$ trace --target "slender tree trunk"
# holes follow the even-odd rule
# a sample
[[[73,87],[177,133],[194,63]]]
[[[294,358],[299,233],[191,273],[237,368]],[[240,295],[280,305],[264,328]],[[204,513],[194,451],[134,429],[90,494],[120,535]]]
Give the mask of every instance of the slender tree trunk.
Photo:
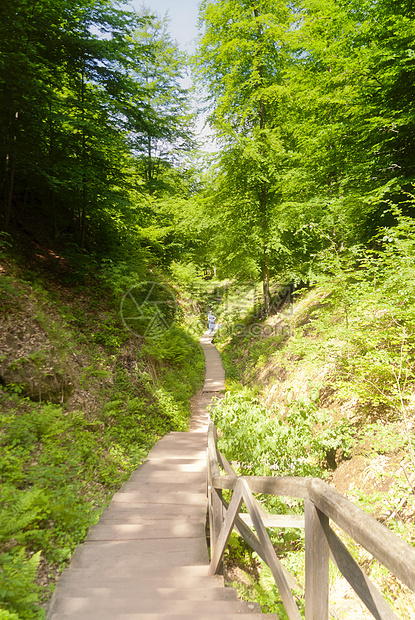
[[[82,115],[82,165],[83,169],[82,180],[81,205],[80,234],[80,246],[82,250],[85,246],[86,230],[86,208],[87,186],[86,163],[86,147],[85,106],[85,69],[83,66],[81,77],[81,93]]]
[[[270,259],[269,248],[268,209],[268,184],[262,183],[259,195],[259,202],[262,231],[263,253],[262,263],[263,305],[263,311],[265,316],[269,316],[271,308],[270,279]],[[267,112],[265,102],[261,96],[259,103],[259,107],[258,111],[259,117],[259,126],[261,131],[267,128]],[[260,55],[260,49],[258,48],[256,63],[256,69],[260,78],[261,86],[264,78],[264,69],[263,62]],[[263,32],[260,24],[257,20],[258,45],[260,45],[263,38]],[[255,20],[259,19],[259,11],[253,0],[251,0]]]
[[[270,282],[270,273],[269,264],[270,260],[268,249],[264,246],[263,267],[263,288],[264,310],[265,317],[270,315],[271,305]]]
[[[269,316],[271,308],[270,279],[270,265],[269,242],[269,229],[268,206],[268,185],[264,182],[261,188],[259,202],[260,200],[260,207],[263,247],[263,263],[262,267],[263,275],[263,307],[265,316]],[[266,107],[262,98],[259,105],[260,129],[265,129],[266,125]]]
[[[10,167],[8,171],[8,189],[6,198],[5,213],[5,223],[7,229],[9,225],[11,217],[12,205],[13,193],[14,189],[15,171],[15,159],[14,155],[11,155],[12,162]]]
[[[81,216],[80,229],[81,233],[80,240],[80,246],[82,250],[85,246],[86,230],[86,181],[84,178],[82,189],[82,197]]]
[[[263,285],[263,309],[265,316],[269,316],[271,306],[270,283],[270,259],[268,243],[269,232],[268,227],[268,215],[267,211],[268,193],[267,185],[264,183],[259,196],[261,220],[263,245],[262,271]]]
[[[152,148],[151,137],[149,133],[147,136],[147,172],[148,182],[149,194],[152,195],[153,191],[153,169],[152,152]]]
[[[49,205],[50,211],[52,218],[53,234],[53,238],[54,236],[55,240],[58,234],[57,217],[56,208],[55,197],[55,193],[53,189],[50,190],[49,199]]]
[[[16,159],[15,148],[17,141],[17,125],[19,117],[18,111],[13,114],[10,107],[10,131],[9,152],[6,156],[6,176],[5,211],[5,224],[6,228],[9,226],[11,218],[13,197],[15,178]]]
[[[50,100],[48,104],[49,112],[49,159],[50,177],[54,176],[54,155],[55,149],[53,116],[52,111],[52,105]],[[49,196],[49,208],[51,216],[52,221],[53,233],[53,237],[56,238],[58,234],[57,218],[55,198],[55,191],[51,186]]]

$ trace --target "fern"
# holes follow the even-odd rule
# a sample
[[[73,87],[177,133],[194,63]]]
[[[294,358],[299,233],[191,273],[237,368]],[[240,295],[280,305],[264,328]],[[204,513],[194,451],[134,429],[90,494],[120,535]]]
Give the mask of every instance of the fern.
[[[39,588],[36,583],[36,577],[41,555],[40,551],[28,559],[25,548],[21,547],[8,553],[3,553],[0,557],[0,604],[2,603],[6,611],[17,612],[18,616],[24,620],[37,618],[39,620],[44,617],[44,612],[36,606],[39,600]]]
[[[269,592],[275,588],[275,581],[271,570],[268,565],[263,562],[261,564],[261,569],[259,583],[265,592]]]
[[[23,492],[16,496],[16,490],[14,489],[13,503],[11,502],[0,510],[0,544],[4,543],[12,537],[20,542],[24,540],[26,528],[37,520],[40,510],[40,506],[35,506],[41,495],[41,489],[35,489]]]
[[[0,620],[20,620],[18,615],[5,609],[0,608]]]

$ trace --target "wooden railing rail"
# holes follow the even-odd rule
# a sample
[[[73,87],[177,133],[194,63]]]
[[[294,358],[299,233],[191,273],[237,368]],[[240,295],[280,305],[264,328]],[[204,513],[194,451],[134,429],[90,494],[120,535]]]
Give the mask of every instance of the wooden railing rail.
[[[378,590],[364,573],[330,525],[331,520],[412,590],[415,591],[415,549],[340,494],[323,481],[315,478],[238,476],[226,459],[217,449],[217,430],[211,421],[208,433],[208,494],[211,554],[210,574],[216,574],[219,570],[233,527],[270,567],[287,613],[290,620],[301,620],[301,615],[293,591],[301,588],[277,558],[267,531],[266,527],[305,527],[305,620],[329,620],[329,558],[333,561],[376,620],[399,620]],[[254,498],[253,493],[268,494],[305,500],[304,518],[284,515],[268,515]],[[224,489],[233,490],[229,505],[222,496]],[[239,512],[243,503],[249,514]]]

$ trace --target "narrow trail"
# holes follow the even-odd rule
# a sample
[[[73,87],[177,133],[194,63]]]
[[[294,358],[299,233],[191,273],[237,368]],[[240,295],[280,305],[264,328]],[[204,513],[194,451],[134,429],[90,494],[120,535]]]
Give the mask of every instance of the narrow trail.
[[[147,459],[114,496],[110,505],[103,513],[98,524],[90,529],[85,543],[76,549],[70,567],[63,572],[51,602],[47,616],[48,620],[209,620],[213,617],[219,620],[234,620],[242,614],[250,618],[261,618],[259,605],[238,601],[234,588],[225,588],[222,576],[207,576],[209,559],[205,532],[207,507],[206,490],[206,456],[208,416],[206,409],[213,395],[217,395],[224,390],[225,375],[219,354],[207,334],[200,340],[206,360],[204,389],[194,403],[189,432],[173,432],[160,440],[149,453]]]

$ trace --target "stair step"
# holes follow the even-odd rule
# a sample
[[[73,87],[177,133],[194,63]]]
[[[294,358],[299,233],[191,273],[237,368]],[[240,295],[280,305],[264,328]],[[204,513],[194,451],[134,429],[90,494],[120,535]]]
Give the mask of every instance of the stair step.
[[[121,488],[122,491],[129,487],[139,484],[148,483],[157,484],[159,483],[185,486],[189,484],[193,486],[195,484],[206,483],[206,470],[199,465],[197,471],[180,471],[180,476],[177,475],[177,471],[173,471],[166,466],[163,468],[156,468],[149,462],[143,464],[141,467],[132,473],[128,481],[124,482]]]
[[[147,489],[156,485],[169,489],[190,489],[193,491],[199,491],[203,492],[206,488],[206,471],[180,472],[179,476],[177,471],[172,471],[168,469],[162,470],[154,471],[150,463],[148,471],[144,468],[138,473],[133,472],[129,480],[123,484],[119,492],[125,492],[142,488]]]
[[[148,585],[139,583],[138,585],[132,582],[129,584],[116,586],[112,585],[98,587],[84,587],[77,585],[70,587],[66,585],[65,588],[61,588],[59,583],[55,591],[60,595],[69,598],[75,597],[86,598],[98,597],[102,599],[121,598],[131,596],[131,592],[137,595],[140,600],[148,599],[155,600],[214,601],[238,601],[236,589],[231,587],[202,587],[202,583],[196,585],[200,587],[181,588],[169,587],[154,587],[150,590]]]
[[[141,589],[155,587],[177,587],[186,588],[195,587],[210,588],[223,587],[224,583],[223,577],[218,575],[208,577],[208,568],[205,564],[200,566],[162,567],[148,567],[144,566],[138,567],[133,570],[125,569],[115,571],[111,568],[83,569],[71,567],[64,570],[59,580],[58,587],[121,587],[132,584]]]
[[[67,614],[55,613],[51,616],[50,620],[212,620],[212,614],[182,614],[176,615],[172,614],[144,613],[123,613],[103,612],[91,613],[89,612],[85,614],[81,613],[77,614],[75,619],[71,613]],[[254,613],[245,615],[246,620],[280,620],[277,614],[266,614]],[[241,614],[229,613],[220,613],[214,615],[214,620],[241,620]]]
[[[174,538],[185,538],[189,539],[196,538],[203,539],[205,532],[205,524],[202,522],[191,521],[179,518],[175,519],[171,518],[167,520],[144,520],[140,523],[108,522],[104,520],[100,520],[98,524],[91,527],[86,538],[86,542],[97,541],[136,540],[144,540]]]
[[[189,472],[195,472],[206,471],[206,448],[203,449],[203,455],[201,451],[187,458],[180,454],[179,452],[175,453],[172,452],[164,457],[161,452],[152,455],[150,460],[146,461],[141,467],[148,464],[154,470]]]
[[[159,484],[157,485],[143,485],[137,490],[123,492],[119,491],[115,493],[112,499],[112,503],[117,504],[160,503],[166,506],[170,504],[184,504],[197,506],[206,505],[206,484],[197,492],[192,489],[184,490],[181,485],[175,485],[178,487],[173,490],[172,485],[166,484]]]
[[[254,603],[248,604],[243,601],[213,600],[194,601],[194,600],[143,599],[139,593],[131,594],[122,598],[107,598],[95,597],[91,598],[73,597],[61,597],[55,601],[52,608],[53,614],[71,614],[78,620],[82,614],[112,613],[114,616],[121,613],[160,614],[167,614],[175,616],[182,614],[189,615],[209,614],[215,616],[221,613],[248,614],[258,610]]]
[[[198,520],[203,519],[207,511],[206,501],[199,508],[192,505],[189,506],[178,503],[178,504],[169,503],[167,512],[166,505],[162,503],[134,502],[133,506],[120,503],[111,505],[103,511],[99,522],[115,521],[123,520],[127,523],[139,523],[144,519],[154,519],[167,520],[170,518],[179,518],[187,520]]]
[[[194,434],[186,431],[182,432],[175,432],[173,431],[166,435],[157,442],[150,451],[147,458],[151,460],[151,457],[161,451],[164,453],[170,450],[180,451],[182,455],[186,455],[185,449],[190,449],[194,450],[207,448],[207,436],[202,434]]]
[[[208,556],[206,541],[202,539],[165,539],[155,540],[127,540],[86,542],[75,550],[71,563],[72,568],[112,568],[115,573],[124,568],[134,572],[135,570],[144,571],[150,567],[165,566],[182,566],[207,564]]]
[[[190,454],[192,459],[202,461],[206,456],[206,451],[207,443],[206,439],[201,440],[201,435],[191,437],[189,433],[190,441],[188,442],[178,442],[172,439],[164,442],[160,441],[147,456],[147,460],[151,463],[156,459],[162,457],[164,463],[170,459],[178,459],[182,460],[183,455]]]

